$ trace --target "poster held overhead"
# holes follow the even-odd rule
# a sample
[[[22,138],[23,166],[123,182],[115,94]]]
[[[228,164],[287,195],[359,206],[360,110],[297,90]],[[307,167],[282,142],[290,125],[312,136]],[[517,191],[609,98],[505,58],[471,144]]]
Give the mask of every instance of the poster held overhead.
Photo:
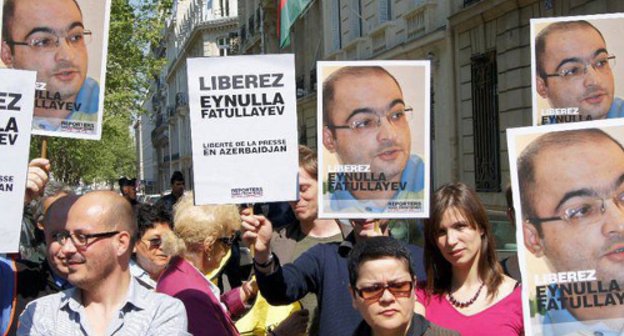
[[[105,80],[110,8],[110,0],[97,1],[75,0],[3,0],[3,27],[0,63],[9,68],[37,71],[37,80],[34,107],[33,134],[50,136],[99,140],[101,135],[104,104]]]
[[[624,207],[624,119],[612,119],[587,122],[511,129],[507,129],[512,185],[517,227],[519,262],[523,278],[523,311],[527,335],[619,335],[624,327]]]
[[[11,78],[11,80],[0,81],[0,162],[0,210],[3,215],[2,225],[0,225],[0,253],[14,253],[18,252],[23,213],[31,130],[36,74],[31,71],[0,69],[0,78]]]
[[[429,196],[430,68],[429,61],[350,61],[346,62],[318,62],[317,82],[323,84],[317,99],[319,166],[319,181],[323,186],[319,198],[319,218],[402,218],[427,217],[429,212]]]
[[[624,13],[550,18],[530,19],[531,32],[533,125],[542,125],[624,117],[624,84],[620,79],[624,74],[624,64],[621,60],[624,56],[624,43],[621,38],[624,34]]]
[[[294,56],[290,54],[199,58],[191,58],[187,60],[192,153],[193,159],[195,204],[247,203],[268,202],[296,200],[298,189],[297,179],[298,167],[297,123],[294,69]]]

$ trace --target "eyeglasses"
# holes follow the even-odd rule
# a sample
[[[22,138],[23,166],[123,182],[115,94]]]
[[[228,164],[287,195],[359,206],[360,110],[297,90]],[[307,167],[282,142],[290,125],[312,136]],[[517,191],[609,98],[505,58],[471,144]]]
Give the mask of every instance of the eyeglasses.
[[[373,285],[360,288],[355,287],[355,292],[363,299],[369,301],[375,301],[380,299],[386,289],[390,291],[395,297],[408,297],[411,295],[413,287],[413,281],[403,281],[401,282],[392,282],[385,284],[373,284]]]
[[[561,220],[574,225],[592,225],[602,220],[602,215],[606,212],[605,201],[611,199],[616,206],[621,209],[624,209],[624,191],[623,191],[610,198],[587,198],[576,201],[572,204],[564,208],[562,216],[556,216],[543,218],[533,217],[528,218],[527,221],[534,224],[539,224],[545,222]]]
[[[39,32],[35,33],[25,41],[14,41],[10,40],[6,42],[12,46],[16,45],[23,46],[27,46],[37,51],[47,52],[55,50],[59,45],[62,37],[68,45],[75,48],[84,46],[91,41],[92,32],[88,30],[78,31],[70,32],[64,35],[60,35],[52,32]]]
[[[546,77],[560,77],[565,80],[573,80],[578,79],[584,76],[587,72],[590,66],[596,71],[602,73],[609,71],[615,64],[615,60],[616,56],[612,55],[597,58],[590,62],[570,62],[566,63],[560,67],[556,73],[550,74],[545,74]]]
[[[238,234],[236,232],[229,237],[221,237],[217,239],[217,241],[222,243],[227,247],[231,247],[237,239],[238,238]]]
[[[52,237],[56,242],[63,246],[67,243],[67,239],[70,238],[74,246],[82,248],[87,247],[90,243],[89,239],[96,238],[106,238],[111,237],[121,232],[119,231],[113,231],[90,234],[76,233],[71,233],[67,231],[63,231],[55,233]]]
[[[327,127],[332,130],[337,129],[350,129],[358,133],[365,133],[376,129],[381,126],[381,118],[380,114],[370,111],[372,112],[363,112],[357,113],[347,125],[327,125]],[[411,119],[413,108],[410,107],[406,107],[397,111],[390,111],[383,114],[389,123],[396,126],[405,124]]]
[[[155,249],[159,248],[162,244],[162,238],[158,237],[156,237],[146,241],[141,239],[141,242],[145,243],[150,249]]]

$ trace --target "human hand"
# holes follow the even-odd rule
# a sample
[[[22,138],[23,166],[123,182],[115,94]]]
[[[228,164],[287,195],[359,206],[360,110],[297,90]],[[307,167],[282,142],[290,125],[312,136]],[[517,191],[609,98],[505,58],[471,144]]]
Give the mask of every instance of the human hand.
[[[305,335],[309,318],[309,311],[306,309],[302,309],[291,314],[274,329],[273,332],[275,336],[288,336],[292,335],[296,336],[301,335]]]
[[[241,287],[240,293],[241,299],[244,303],[247,303],[256,296],[258,292],[258,288],[257,283],[255,277],[248,281],[244,281]]]
[[[41,158],[36,158],[29,163],[27,176],[26,191],[24,199],[24,204],[28,204],[34,199],[42,195],[45,187],[48,181],[48,173],[50,169],[50,165],[49,160]]]
[[[270,243],[272,232],[272,225],[270,221],[263,216],[259,215],[252,215],[251,209],[248,208],[241,211],[242,231],[242,238],[249,246],[253,248],[255,252],[254,259],[259,263],[265,263],[268,259],[270,255]]]

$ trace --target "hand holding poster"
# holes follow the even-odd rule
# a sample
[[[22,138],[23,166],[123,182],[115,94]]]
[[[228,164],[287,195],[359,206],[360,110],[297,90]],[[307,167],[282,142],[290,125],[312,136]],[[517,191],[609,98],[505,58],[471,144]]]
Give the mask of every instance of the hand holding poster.
[[[108,35],[108,25],[110,9],[110,0],[101,1],[73,0],[3,0],[3,25],[1,55],[2,64],[10,68],[37,71],[37,86],[33,124],[33,134],[89,139],[99,139],[101,135],[101,127],[103,108],[105,70]]]
[[[533,92],[533,125],[539,125],[624,117],[624,84],[617,80],[624,75],[624,62],[616,62],[617,58],[624,57],[624,43],[621,38],[624,34],[624,13],[585,16],[531,19],[531,36]]]
[[[32,117],[36,76],[34,72],[4,69],[0,69],[0,78],[11,78],[11,80],[0,81],[0,160],[2,164],[0,168],[0,212],[4,215],[0,227],[0,253],[14,253],[18,251],[26,181],[30,139],[30,128]]]
[[[324,85],[318,96],[318,149],[322,148],[319,157],[319,179],[323,185],[323,192],[319,194],[319,218],[403,218],[428,216],[429,174],[429,126],[430,70],[428,61],[377,61],[373,62],[318,62],[318,82]]]
[[[527,335],[620,335],[624,327],[624,148],[624,120],[618,119],[561,125],[508,129],[508,139],[513,192],[519,196],[514,199],[516,220],[519,225],[517,239],[525,244],[519,248],[520,264],[523,276],[523,306]]]
[[[210,58],[192,58],[187,60],[188,70],[189,103],[192,135],[192,151],[193,155],[195,203],[202,204],[272,202],[276,201],[297,200],[297,183],[298,161],[295,84],[294,77],[294,55],[260,55]]]

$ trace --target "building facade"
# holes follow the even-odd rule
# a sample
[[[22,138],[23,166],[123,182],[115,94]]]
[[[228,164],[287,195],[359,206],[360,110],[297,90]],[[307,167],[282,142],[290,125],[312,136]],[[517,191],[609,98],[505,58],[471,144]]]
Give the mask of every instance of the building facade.
[[[188,91],[186,59],[193,57],[218,57],[237,53],[238,43],[238,4],[236,0],[175,0],[171,16],[163,30],[162,44],[151,50],[166,59],[166,64],[161,74],[153,81],[143,106],[148,113],[141,119],[149,119],[149,123],[143,121],[141,124],[147,127],[143,135],[143,141],[151,143],[153,150],[153,168],[149,176],[146,162],[142,163],[146,184],[154,180],[150,193],[163,193],[170,188],[170,176],[177,169],[184,174],[187,190],[191,187],[194,179],[192,167],[190,122],[188,104]],[[145,161],[145,149],[143,155]]]
[[[294,24],[290,32],[291,44],[280,50],[277,33],[277,9],[274,1],[252,0],[240,12],[241,40],[242,54],[291,52],[295,54],[296,64],[300,143],[316,148],[317,121],[316,116],[316,60],[431,60],[431,117],[432,191],[444,183],[455,181],[465,182],[477,190],[489,210],[502,211],[506,209],[504,191],[510,180],[506,138],[506,128],[531,125],[530,18],[624,12],[624,2],[603,0],[365,0],[313,1]],[[263,12],[261,37],[243,36],[242,30],[248,34],[252,13]],[[258,47],[260,41],[264,43],[262,48]]]

